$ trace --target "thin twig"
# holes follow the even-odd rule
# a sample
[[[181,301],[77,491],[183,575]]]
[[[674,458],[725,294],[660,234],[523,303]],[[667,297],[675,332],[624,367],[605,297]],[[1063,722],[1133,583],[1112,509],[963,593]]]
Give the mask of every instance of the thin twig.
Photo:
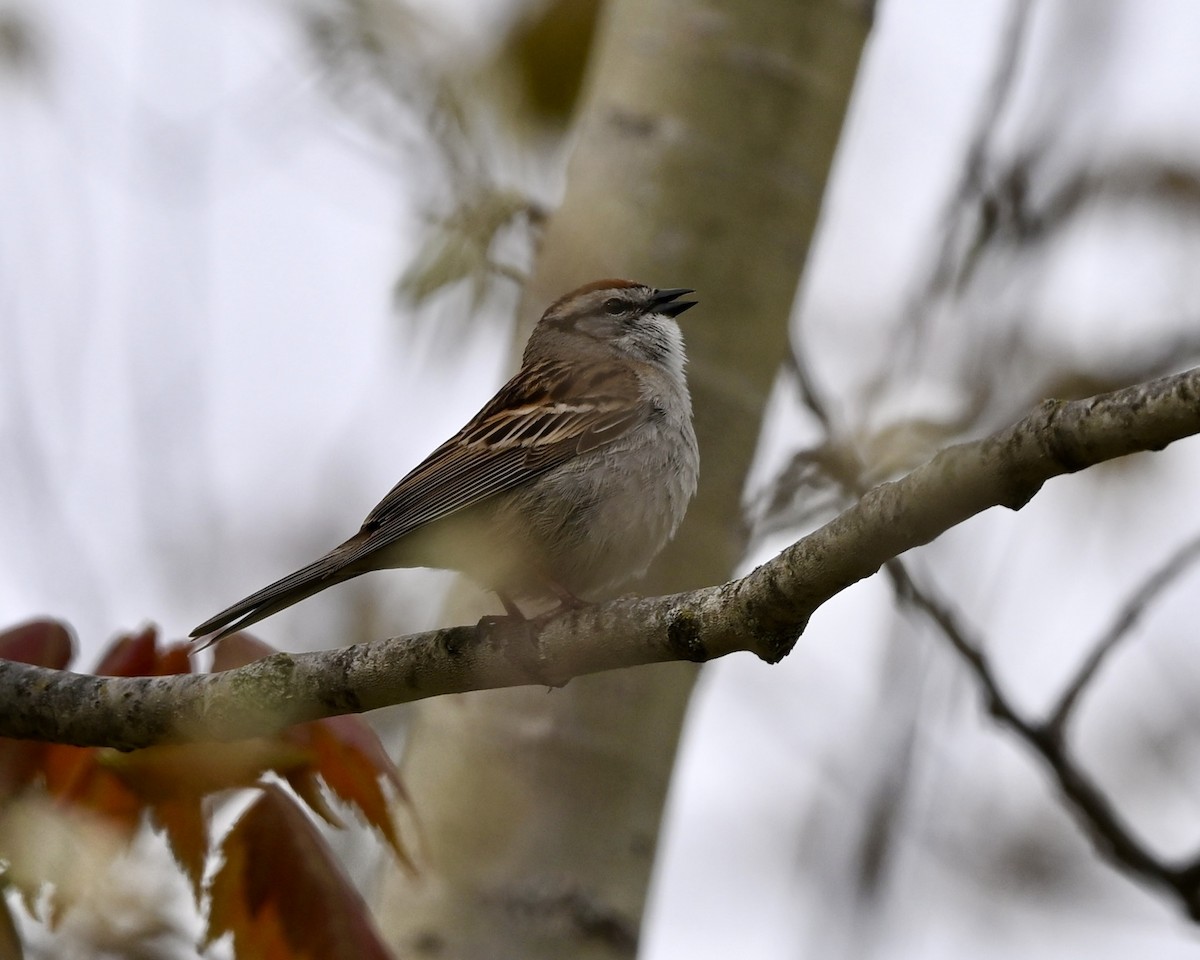
[[[989,664],[982,642],[974,638],[949,606],[929,585],[918,585],[898,558],[886,566],[898,596],[927,615],[966,663],[984,693],[989,714],[1032,747],[1053,776],[1068,809],[1088,835],[1098,853],[1133,879],[1165,889],[1178,899],[1189,917],[1200,922],[1200,859],[1190,858],[1184,863],[1169,863],[1147,849],[1113,806],[1109,798],[1074,761],[1059,730],[1051,724],[1035,722],[1023,716],[1005,694]]]
[[[1053,732],[1061,734],[1082,693],[1121,640],[1125,638],[1157,597],[1170,586],[1200,558],[1200,535],[1196,535],[1176,551],[1139,586],[1125,602],[1107,631],[1097,642],[1072,682],[1064,692],[1057,706],[1045,723]]]

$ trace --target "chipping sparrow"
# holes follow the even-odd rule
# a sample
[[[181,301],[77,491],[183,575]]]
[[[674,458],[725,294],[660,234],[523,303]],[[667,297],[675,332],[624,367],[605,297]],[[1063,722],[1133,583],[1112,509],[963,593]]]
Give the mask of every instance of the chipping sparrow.
[[[520,370],[469,423],[403,478],[369,514],[359,532],[320,559],[253,594],[199,625],[190,635],[197,638],[216,631],[215,641],[335,584],[375,569],[426,566],[460,570],[497,593],[510,616],[523,616],[514,598],[561,601],[565,605],[641,574],[675,532],[697,487],[698,453],[685,377],[682,335],[675,318],[696,303],[678,299],[691,289],[659,290],[621,279],[591,282],[556,301],[546,311],[530,336]]]

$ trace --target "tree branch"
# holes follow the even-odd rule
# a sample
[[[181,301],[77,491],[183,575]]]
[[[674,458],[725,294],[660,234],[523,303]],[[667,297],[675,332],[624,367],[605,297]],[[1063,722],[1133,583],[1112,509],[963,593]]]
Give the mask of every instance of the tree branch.
[[[1062,694],[1058,704],[1046,722],[1049,729],[1060,735],[1068,722],[1081,696],[1115,648],[1133,630],[1153,601],[1200,559],[1200,535],[1190,539],[1147,578],[1127,600],[1120,610],[1109,628],[1096,643],[1073,680]]]
[[[94,677],[0,660],[0,735],[126,749],[186,740],[230,740],[268,733],[290,724],[451,693],[535,683],[559,685],[578,675],[621,667],[676,660],[705,661],[737,651],[750,651],[772,664],[787,654],[819,605],[908,549],[929,542],[947,529],[994,505],[1020,509],[1050,478],[1131,453],[1152,450],[1200,432],[1200,368],[1076,402],[1045,401],[1030,416],[987,438],[950,447],[905,477],[868,490],[856,504],[745,577],[723,585],[652,599],[627,598],[527,623],[489,621],[311,654],[280,654],[219,674],[139,678]]]
[[[957,616],[931,589],[917,584],[899,560],[888,563],[888,571],[899,595],[928,616],[963,659],[985,695],[988,710],[995,720],[1027,743],[1045,764],[1069,810],[1088,836],[1097,852],[1120,870],[1143,883],[1156,885],[1176,897],[1192,920],[1200,920],[1200,859],[1194,854],[1179,862],[1172,862],[1152,852],[1117,810],[1110,799],[1072,756],[1063,734],[1063,721],[1067,714],[1060,708],[1048,721],[1040,722],[1024,717],[1001,687],[978,638],[972,638]],[[1151,583],[1165,582],[1186,565],[1183,551]],[[1072,687],[1077,697],[1094,669],[1081,671],[1081,684]],[[1114,631],[1106,636],[1105,652],[1112,647],[1123,631]],[[1097,668],[1104,653],[1091,661]],[[1148,585],[1141,593],[1147,593],[1157,588]]]

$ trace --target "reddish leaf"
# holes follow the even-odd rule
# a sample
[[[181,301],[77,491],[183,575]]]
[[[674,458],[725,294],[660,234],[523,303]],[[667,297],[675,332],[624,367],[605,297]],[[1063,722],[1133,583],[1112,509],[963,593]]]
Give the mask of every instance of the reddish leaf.
[[[138,826],[142,805],[138,797],[116,777],[97,762],[98,749],[53,744],[48,746],[42,767],[43,777],[48,793],[60,802],[89,810],[101,816],[126,836],[131,836]]]
[[[213,672],[224,672],[264,658],[278,652],[275,648],[247,633],[241,632],[232,634],[221,640],[214,650],[212,668]]]
[[[283,732],[282,737],[311,751],[311,767],[285,772],[286,778],[301,799],[316,813],[336,828],[344,825],[325,800],[318,784],[318,777],[345,803],[355,808],[368,824],[384,837],[400,862],[411,868],[413,864],[402,844],[392,819],[389,801],[380,783],[383,778],[391,783],[397,797],[407,804],[408,798],[398,771],[370,726],[357,716],[340,716],[295,726]],[[228,670],[259,660],[276,652],[272,647],[248,634],[238,633],[224,639],[214,655],[213,671]]]
[[[253,786],[263,773],[271,770],[285,774],[310,763],[310,753],[301,746],[278,739],[258,738],[218,744],[204,742],[162,745],[125,753],[105,750],[98,758],[99,764],[114,774],[140,798],[149,803],[199,797],[224,790]]]
[[[48,746],[40,742],[0,738],[0,803],[10,798],[19,792],[33,780],[42,764]]]
[[[116,776],[142,804],[152,823],[163,829],[174,856],[189,878],[198,900],[209,841],[206,818],[202,802],[206,795],[229,789],[252,787],[267,770],[286,771],[309,764],[309,753],[299,746],[276,739],[256,739],[223,744],[197,743],[158,746],[132,752],[102,751],[97,758],[99,764]]]
[[[160,655],[157,676],[183,675],[193,672],[190,660],[191,648],[191,643],[177,643],[165,648]]]
[[[160,676],[191,673],[188,655],[191,646],[182,643],[159,649],[156,627],[150,626],[137,633],[119,636],[110,646],[103,656],[95,671],[97,676]]]
[[[161,801],[148,810],[150,822],[163,831],[176,861],[189,879],[195,899],[199,904],[202,894],[202,883],[205,863],[209,849],[208,819],[205,814],[200,797]]]
[[[279,787],[266,786],[261,797],[242,816],[222,843],[223,864],[210,885],[211,904],[206,946],[227,932],[233,935],[236,955],[242,960],[392,960],[372,922],[365,902],[340,870],[329,848],[300,808]]]
[[[111,761],[116,752],[51,744],[43,754],[41,767],[47,791],[61,802],[87,809],[102,816],[129,836],[136,829],[146,798],[136,789],[140,785],[131,777],[117,777],[113,769],[122,765]],[[180,644],[159,650],[156,629],[149,627],[139,633],[121,636],[110,645],[97,668],[97,675],[120,676],[163,675],[188,671],[187,646]],[[152,751],[140,751],[127,755],[124,763],[126,767],[144,770],[152,765]],[[160,775],[160,779],[170,776],[183,780],[180,763],[175,768]],[[194,775],[201,768],[194,762],[186,769]]]
[[[313,755],[309,770],[297,770],[287,777],[300,796],[319,814],[329,820],[321,805],[314,804],[309,797],[320,795],[311,780],[316,774],[345,803],[356,809],[366,822],[384,837],[401,863],[415,869],[396,831],[389,801],[381,785],[381,779],[388,779],[400,801],[409,802],[398,771],[387,755],[374,731],[357,716],[341,716],[299,725],[284,732],[284,736],[307,747]],[[331,823],[340,825],[334,818]]]
[[[293,771],[286,776],[287,781],[302,801],[315,813],[331,826],[338,829],[345,829],[345,824],[331,806],[322,787],[322,782],[310,765],[300,770]]]
[[[72,659],[73,647],[69,629],[62,622],[46,619],[37,619],[9,629],[0,634],[0,658],[56,669],[64,669]]]
[[[97,676],[145,676],[154,675],[158,658],[157,649],[157,630],[151,626],[137,633],[118,636],[109,646],[102,656],[95,670]]]
[[[55,669],[65,669],[73,655],[71,636],[67,626],[57,621],[39,618],[0,633],[0,658]],[[24,788],[36,777],[48,748],[48,744],[32,741],[0,738],[0,801],[10,798]]]

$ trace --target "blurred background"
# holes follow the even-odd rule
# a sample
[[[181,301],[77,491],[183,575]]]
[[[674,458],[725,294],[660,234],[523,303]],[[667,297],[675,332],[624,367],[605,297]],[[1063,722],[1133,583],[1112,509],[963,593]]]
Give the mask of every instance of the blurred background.
[[[522,282],[536,259],[540,226],[561,199],[572,145],[570,122],[601,0],[250,0],[0,1],[0,625],[51,614],[75,626],[85,669],[113,633],[156,621],[169,638],[343,539],[396,480],[472,414],[505,377]],[[941,446],[1003,427],[1047,396],[1084,396],[1196,364],[1200,345],[1200,9],[1185,0],[890,1],[877,6],[812,249],[795,301],[790,342],[746,491],[747,569],[829,517],[856,487],[910,469]],[[639,956],[650,958],[870,958],[1195,956],[1200,944],[1174,901],[1102,863],[1027,745],[990,721],[973,680],[926,617],[879,575],[828,603],[780,666],[737,656],[705,668],[687,717]],[[911,574],[969,623],[1014,704],[1033,719],[1047,711],[1144,581],[1200,535],[1194,441],[1054,481],[1018,515],[990,510],[909,557]],[[1200,721],[1195,631],[1199,579],[1189,553],[1113,651],[1080,703],[1070,731],[1072,753],[1154,853],[1181,860],[1200,843]],[[449,574],[408,570],[360,579],[260,624],[260,637],[294,651],[435,626]],[[130,910],[148,912],[162,890],[130,872]],[[697,288],[704,303],[704,277],[638,277]]]

